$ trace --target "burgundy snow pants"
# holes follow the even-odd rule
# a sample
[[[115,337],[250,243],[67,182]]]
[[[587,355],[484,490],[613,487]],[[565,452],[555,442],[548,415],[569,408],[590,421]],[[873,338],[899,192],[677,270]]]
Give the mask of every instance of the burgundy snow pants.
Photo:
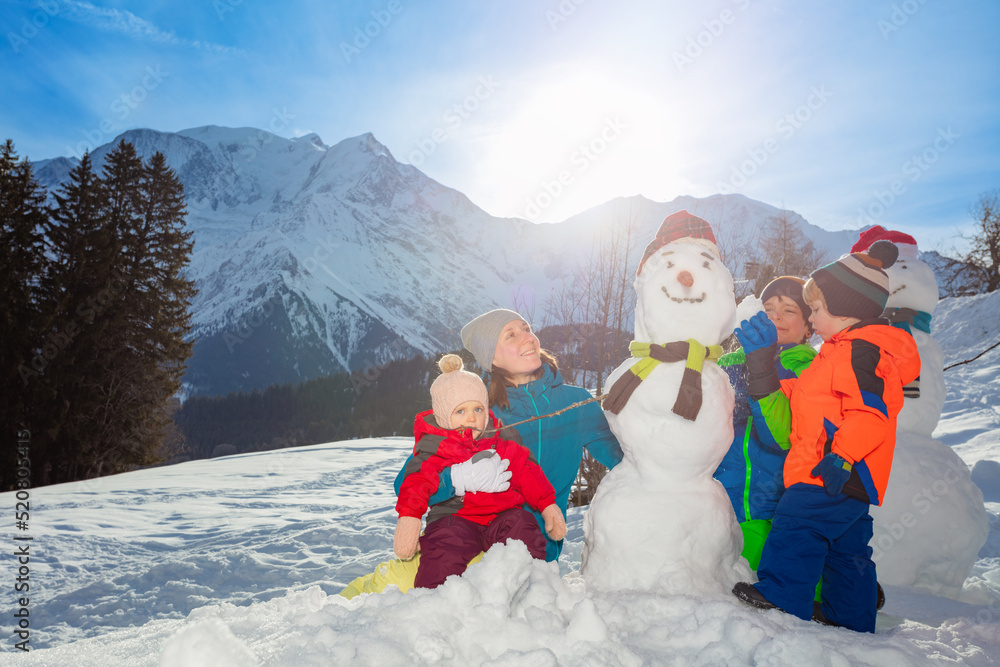
[[[420,588],[434,588],[443,583],[448,576],[462,574],[473,557],[497,543],[504,543],[509,539],[519,540],[526,545],[530,554],[536,559],[545,560],[546,541],[533,514],[522,508],[514,508],[500,513],[489,525],[483,526],[462,517],[454,515],[443,517],[428,524],[420,540],[421,556],[413,586]]]

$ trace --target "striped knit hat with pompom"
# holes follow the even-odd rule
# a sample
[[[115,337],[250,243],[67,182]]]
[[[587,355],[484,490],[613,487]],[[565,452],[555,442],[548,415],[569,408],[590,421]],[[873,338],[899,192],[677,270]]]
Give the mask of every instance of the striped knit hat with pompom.
[[[885,271],[895,263],[899,252],[896,245],[890,241],[880,240],[873,243],[866,253],[858,252],[852,253],[813,272],[810,276],[823,293],[829,314],[836,316],[855,317],[864,320],[880,317],[885,308],[889,292],[889,280]]]

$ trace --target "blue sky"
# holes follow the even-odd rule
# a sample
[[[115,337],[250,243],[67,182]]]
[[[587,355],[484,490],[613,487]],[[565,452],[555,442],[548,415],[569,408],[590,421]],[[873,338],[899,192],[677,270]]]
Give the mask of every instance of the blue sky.
[[[158,2],[0,1],[0,138],[12,138],[19,153],[35,160],[79,153],[135,126],[171,131],[206,125],[265,128],[287,137],[316,132],[328,145],[370,131],[400,160],[465,193],[490,214],[556,222],[618,196],[641,194],[656,201],[734,191],[797,212],[826,229],[854,229],[873,222],[914,234],[922,248],[950,252],[969,223],[969,207],[979,195],[1000,185],[1000,1],[844,0],[833,2],[780,0],[644,1],[573,0],[379,1],[368,2],[212,0]]]

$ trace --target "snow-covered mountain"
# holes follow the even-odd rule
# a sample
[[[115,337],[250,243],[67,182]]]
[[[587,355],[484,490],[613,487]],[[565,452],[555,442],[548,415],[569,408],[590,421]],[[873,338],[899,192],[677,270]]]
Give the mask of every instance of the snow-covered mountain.
[[[616,199],[557,224],[537,225],[525,220],[491,217],[464,195],[395,160],[389,150],[368,133],[327,147],[315,134],[288,140],[259,129],[208,126],[171,133],[143,129],[129,131],[92,152],[97,168],[120,139],[130,141],[144,158],[161,151],[184,184],[195,248],[190,270],[199,290],[192,306],[195,347],[185,379],[188,394],[216,394],[302,380],[342,370],[361,371],[419,352],[431,354],[459,347],[460,326],[488,308],[533,305],[536,319],[542,319],[549,296],[587,257],[601,231],[626,218],[637,223],[631,254],[637,258],[665,216],[685,208],[711,222],[724,248],[744,248],[780,209],[736,194],[702,199],[680,197],[664,204],[637,197]],[[810,224],[793,212],[786,212],[831,260],[848,250],[858,231],[828,232]],[[41,184],[52,189],[67,178],[75,158],[58,158],[34,163]],[[742,272],[742,256],[733,252],[730,262],[736,276]]]

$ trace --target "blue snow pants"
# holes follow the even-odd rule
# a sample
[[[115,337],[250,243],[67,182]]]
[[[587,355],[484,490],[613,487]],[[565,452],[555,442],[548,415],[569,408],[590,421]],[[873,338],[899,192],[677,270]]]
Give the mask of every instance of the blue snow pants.
[[[873,525],[868,503],[842,494],[830,497],[824,487],[800,483],[788,487],[777,505],[770,534],[765,544],[758,572],[757,590],[769,601],[787,612],[805,620],[811,620],[816,583],[822,575],[822,611],[828,620],[855,631],[875,633],[877,578],[869,543],[873,535]]]

